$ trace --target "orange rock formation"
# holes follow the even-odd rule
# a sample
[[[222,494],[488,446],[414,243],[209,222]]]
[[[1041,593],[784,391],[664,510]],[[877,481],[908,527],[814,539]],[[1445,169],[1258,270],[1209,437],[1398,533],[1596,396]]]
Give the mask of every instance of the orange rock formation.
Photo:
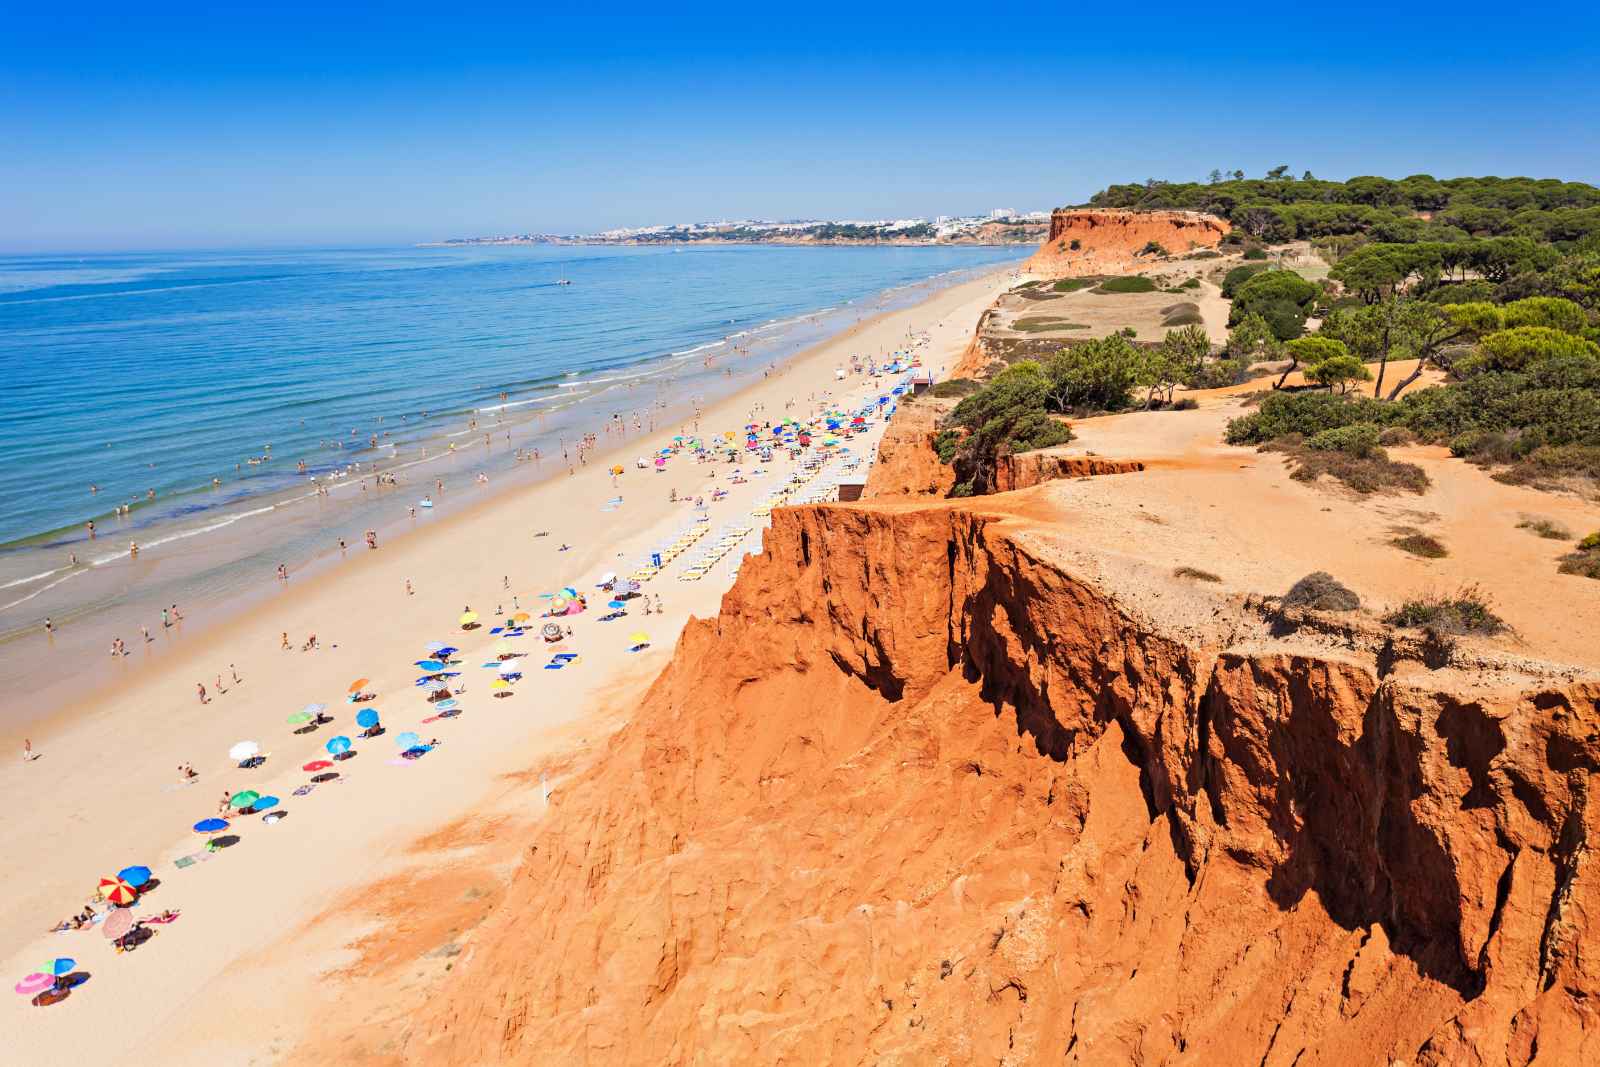
[[[1139,254],[1152,240],[1174,255],[1202,248],[1215,248],[1231,227],[1227,221],[1204,213],[1181,211],[1140,212],[1108,209],[1056,209],[1052,214],[1050,230],[1039,250],[1025,263],[1025,270],[1045,277],[1061,277],[1123,273],[1140,265]]]
[[[717,1064],[1506,1064],[1595,1062],[1600,1055],[1600,872],[1591,853],[1600,813],[1589,801],[1600,771],[1600,683],[1424,670],[1390,647],[1277,633],[1234,602],[1185,608],[1166,599],[1154,618],[1092,563],[1075,559],[1062,525],[1033,521],[1042,489],[961,504],[918,502],[784,509],[713,620],[694,621],[639,711],[592,767],[564,784],[499,908],[472,935],[447,984],[390,1041],[394,1060],[412,1063]]]

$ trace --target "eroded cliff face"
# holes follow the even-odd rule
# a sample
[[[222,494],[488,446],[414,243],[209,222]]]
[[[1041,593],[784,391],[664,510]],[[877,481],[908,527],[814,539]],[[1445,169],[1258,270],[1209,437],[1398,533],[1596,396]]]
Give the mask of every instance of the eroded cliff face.
[[[946,497],[955,483],[954,469],[940,461],[933,445],[940,418],[954,406],[925,397],[899,406],[880,440],[877,457],[869,471],[862,499],[880,499],[910,496],[925,497]]]
[[[959,505],[780,509],[762,557],[748,561],[717,619],[693,622],[638,713],[591,770],[562,786],[500,909],[475,932],[448,985],[412,1022],[395,1055],[412,1063],[1032,1063],[1503,1064],[1595,1062],[1600,1046],[1595,781],[1600,762],[1600,684],[1537,682],[1487,689],[1449,671],[1380,673],[1376,659],[1272,638],[1219,606],[1213,621],[1155,621],[1061,560],[1050,531]]]
[[[1162,246],[1172,256],[1203,248],[1215,248],[1232,227],[1226,220],[1200,212],[1174,211],[1139,212],[1116,209],[1058,209],[1053,212],[1049,232],[1037,253],[1026,262],[1024,270],[1046,277],[1063,277],[1121,273],[1132,269],[1140,263],[1139,253],[1152,241]]]

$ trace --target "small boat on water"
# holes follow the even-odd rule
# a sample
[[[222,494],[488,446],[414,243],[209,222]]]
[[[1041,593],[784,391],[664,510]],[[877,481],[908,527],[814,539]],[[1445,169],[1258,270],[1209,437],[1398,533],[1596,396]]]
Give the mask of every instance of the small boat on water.
[[[563,278],[557,280],[556,284],[560,286],[565,286],[570,285],[573,283],[568,279]]]

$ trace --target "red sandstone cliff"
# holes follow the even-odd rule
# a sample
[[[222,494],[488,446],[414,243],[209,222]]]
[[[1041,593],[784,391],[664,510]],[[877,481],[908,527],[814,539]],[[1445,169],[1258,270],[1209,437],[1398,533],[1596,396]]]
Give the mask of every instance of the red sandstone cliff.
[[[915,1063],[1506,1064],[1595,1062],[1600,1053],[1600,873],[1591,856],[1600,810],[1588,804],[1600,766],[1600,683],[1496,682],[1393,662],[1392,651],[1320,647],[1250,626],[1235,606],[1154,620],[1067,559],[1046,527],[945,503],[784,509],[713,620],[693,622],[642,707],[595,766],[563,787],[500,907],[470,938],[447,987],[386,1038],[393,1060],[411,1063],[716,1064]],[[1030,494],[977,502],[1027,514]]]
[[[1047,277],[1058,277],[1124,273],[1140,265],[1139,254],[1152,240],[1174,256],[1198,249],[1216,247],[1231,227],[1227,221],[1207,214],[1184,211],[1139,212],[1114,209],[1058,209],[1053,212],[1049,232],[1039,250],[1026,262],[1024,270]]]
[[[878,499],[908,496],[946,497],[954,484],[954,470],[949,466],[940,462],[933,446],[939,418],[953,406],[928,398],[900,405],[880,441],[876,460],[870,469],[863,495],[863,499]]]

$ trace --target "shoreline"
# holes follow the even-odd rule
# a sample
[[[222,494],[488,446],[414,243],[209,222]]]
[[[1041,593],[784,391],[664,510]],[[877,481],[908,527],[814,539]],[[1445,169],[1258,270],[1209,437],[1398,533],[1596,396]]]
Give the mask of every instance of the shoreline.
[[[571,439],[600,426],[546,426],[544,419],[486,427],[490,434],[517,433],[516,441],[496,440],[483,452],[479,437],[457,454],[443,451],[370,470],[330,486],[330,493],[352,497],[325,507],[305,489],[269,491],[247,501],[244,517],[218,512],[219,529],[203,534],[185,559],[182,549],[143,553],[137,562],[114,557],[103,574],[93,574],[99,565],[80,564],[80,571],[53,579],[41,591],[81,574],[98,583],[98,594],[66,610],[42,611],[36,621],[15,628],[0,638],[0,665],[10,658],[18,672],[39,666],[31,642],[47,642],[46,665],[70,658],[77,666],[70,672],[46,675],[35,684],[31,700],[0,722],[0,740],[12,745],[50,727],[50,720],[68,707],[111,697],[217,627],[278,598],[283,591],[265,577],[278,561],[289,565],[293,586],[321,575],[342,561],[334,538],[347,539],[350,552],[367,553],[359,538],[362,527],[376,529],[381,547],[438,526],[459,511],[559,479],[564,462],[553,453],[561,445],[541,439],[561,432]],[[754,371],[770,363],[781,374],[819,348],[898,310],[908,310],[953,285],[944,279],[955,273],[957,287],[1015,267],[963,268],[880,290],[858,304],[815,309],[782,321],[789,329],[805,331],[836,315],[842,325],[852,310],[863,316],[785,354],[719,355],[717,365],[732,371],[731,389],[716,390],[722,376],[683,383],[662,399],[673,378],[652,384],[648,394],[627,399],[654,423],[654,430],[628,430],[621,440],[601,432],[590,462],[614,461],[655,433],[691,418],[695,406],[705,403],[706,418],[763,381]],[[200,569],[177,580],[193,585],[210,575],[233,569],[207,588],[162,589],[144,575],[169,560]],[[380,469],[398,470],[419,467],[404,484],[376,489],[370,500],[355,490]],[[435,495],[428,485],[437,476],[448,483],[433,509],[406,516],[405,501]],[[185,622],[164,631],[157,618],[168,601],[181,601]],[[271,552],[273,559],[259,559],[260,580],[242,584],[242,571],[252,556]],[[547,450],[541,462],[506,463],[512,452],[534,447]],[[107,656],[106,645],[118,635],[127,643],[128,656]],[[476,468],[494,474],[488,487],[467,480]],[[909,307],[883,307],[920,289],[926,289]],[[585,405],[582,417],[603,421],[602,406]],[[47,635],[41,623],[47,614],[55,620],[56,632]],[[128,536],[108,526],[104,541]],[[253,524],[262,519],[273,525],[264,532]],[[149,628],[149,641],[142,640],[140,622]]]
[[[720,483],[731,496],[710,508],[711,527],[748,516],[781,475],[737,485],[711,479],[733,469],[678,459],[662,474],[628,468],[614,490],[599,455],[580,473],[470,502],[423,537],[401,538],[342,567],[295,578],[292,589],[207,630],[114,689],[64,707],[34,739],[42,758],[0,778],[0,793],[10,810],[32,814],[0,828],[0,840],[27,863],[31,878],[15,887],[0,928],[13,970],[51,954],[76,956],[95,981],[47,1013],[15,997],[10,1029],[30,1063],[70,1062],[90,1054],[177,1063],[230,1062],[295,1021],[232,1018],[227,1032],[207,1033],[199,1005],[259,994],[263,979],[287,1000],[348,954],[343,942],[304,953],[313,915],[405,859],[417,837],[472,817],[479,803],[558,751],[562,738],[597,738],[664,665],[687,618],[714,615],[740,557],[760,550],[759,534],[751,534],[701,582],[677,582],[681,564],[644,586],[663,601],[663,614],[601,624],[594,610],[573,620],[580,663],[558,673],[531,672],[508,701],[489,700],[479,662],[493,638],[462,634],[452,621],[467,604],[490,620],[541,589],[593,584],[596,573],[618,571],[688,522],[688,508],[667,500],[671,488],[684,500]],[[784,371],[724,400],[701,416],[706,432],[744,423],[752,412],[775,419],[787,398],[800,416],[823,389],[851,399],[878,392],[883,382],[854,375],[837,384],[832,370],[855,353],[902,345],[913,328],[928,335],[920,357],[936,373],[959,357],[982,310],[1016,273],[1004,267],[862,322],[795,357]],[[310,700],[328,701],[340,721],[355,711],[335,699],[353,677],[367,677],[391,736],[410,729],[436,731],[445,745],[418,763],[390,759],[389,737],[358,743],[365,756],[338,768],[344,777],[303,798],[290,793],[327,735],[294,736],[283,718]],[[150,906],[178,908],[183,918],[131,957],[115,959],[97,930],[46,935],[47,926],[81,906],[99,876],[129,863],[148,864],[166,884]],[[186,826],[215,809],[217,792],[244,787],[282,796],[290,818],[277,828],[239,819],[240,843],[200,869],[175,869],[173,861],[199,844]],[[424,642],[442,639],[463,643],[464,716],[433,725],[413,725],[428,709],[409,682]],[[246,772],[222,757],[232,742],[256,738],[270,755],[267,766]],[[192,686],[232,663],[243,680],[201,706]],[[279,651],[281,631],[320,634],[321,652]],[[646,630],[650,646],[631,654],[613,626]],[[191,761],[201,776],[199,788],[177,786],[174,766]],[[536,785],[513,791],[518,804],[539,807]],[[883,431],[881,421],[852,454],[866,455]],[[620,494],[625,504],[609,512],[600,502]],[[104,1026],[81,1028],[86,1009]],[[671,426],[642,441],[670,440]],[[625,457],[642,442],[620,444]]]

